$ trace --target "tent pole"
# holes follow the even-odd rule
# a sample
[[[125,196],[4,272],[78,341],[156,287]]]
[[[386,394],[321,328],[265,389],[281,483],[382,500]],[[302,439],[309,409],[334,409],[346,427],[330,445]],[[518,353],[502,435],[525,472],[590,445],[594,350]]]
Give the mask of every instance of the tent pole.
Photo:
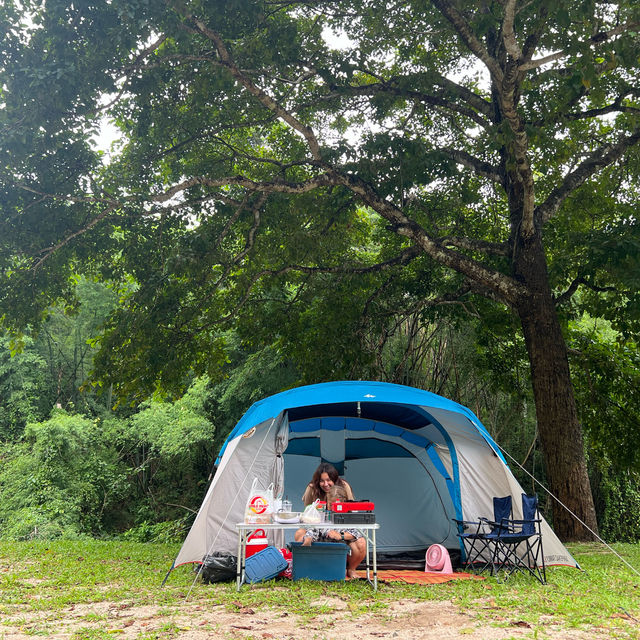
[[[167,581],[169,577],[169,576],[174,568],[174,563],[173,562],[170,568],[164,578],[161,584],[161,587],[165,587],[164,586]]]

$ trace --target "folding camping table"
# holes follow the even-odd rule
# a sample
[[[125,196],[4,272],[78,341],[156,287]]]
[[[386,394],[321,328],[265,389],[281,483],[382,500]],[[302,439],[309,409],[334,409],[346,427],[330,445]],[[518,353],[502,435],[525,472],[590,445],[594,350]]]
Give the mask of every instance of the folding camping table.
[[[377,592],[377,559],[376,532],[380,527],[380,523],[359,523],[339,524],[327,522],[310,524],[298,523],[292,523],[248,524],[243,522],[235,524],[238,535],[237,566],[237,590],[239,592],[245,577],[246,543],[249,536],[255,529],[270,530],[296,530],[306,526],[321,529],[343,529],[348,528],[357,530],[363,535],[366,541],[366,552],[365,556],[366,566],[366,579]],[[372,572],[370,568],[370,544],[372,552]]]

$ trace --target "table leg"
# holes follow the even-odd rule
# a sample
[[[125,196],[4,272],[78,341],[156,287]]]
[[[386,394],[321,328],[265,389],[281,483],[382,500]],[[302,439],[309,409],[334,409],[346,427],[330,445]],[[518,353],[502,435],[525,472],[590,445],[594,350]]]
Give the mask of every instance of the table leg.
[[[237,591],[239,592],[241,587],[243,574],[245,569],[245,556],[244,558],[246,547],[245,536],[245,532],[239,529],[238,534],[237,561],[236,573],[237,587]]]
[[[377,557],[376,534],[376,530],[372,528],[372,535],[373,557],[373,581],[374,591],[377,591]]]
[[[365,529],[364,533],[366,542],[366,556],[365,554],[366,562],[366,577],[367,581],[371,583],[370,574],[370,560],[369,535],[369,531]]]

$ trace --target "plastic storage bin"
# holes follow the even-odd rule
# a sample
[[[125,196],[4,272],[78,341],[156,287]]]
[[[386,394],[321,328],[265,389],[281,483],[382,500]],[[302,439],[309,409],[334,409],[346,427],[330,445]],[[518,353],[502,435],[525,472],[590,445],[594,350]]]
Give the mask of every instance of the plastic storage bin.
[[[282,554],[276,547],[270,546],[246,558],[245,565],[245,581],[249,583],[253,583],[265,581],[276,577],[282,571],[288,567],[288,563],[284,558]]]
[[[349,551],[348,546],[342,543],[315,542],[308,546],[303,546],[301,542],[290,542],[292,553],[292,577],[294,581],[305,578],[313,580],[344,581],[346,572],[346,558]]]

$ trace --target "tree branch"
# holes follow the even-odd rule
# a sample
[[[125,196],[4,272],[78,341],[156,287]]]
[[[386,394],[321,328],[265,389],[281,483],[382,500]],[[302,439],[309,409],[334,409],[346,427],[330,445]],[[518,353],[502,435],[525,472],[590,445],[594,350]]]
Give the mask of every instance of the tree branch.
[[[151,200],[159,203],[166,202],[178,194],[199,185],[211,188],[217,188],[231,186],[240,186],[255,191],[298,194],[306,193],[320,187],[335,185],[336,181],[331,173],[325,173],[301,182],[289,182],[282,180],[277,180],[258,182],[243,176],[231,176],[214,179],[201,176],[197,176],[184,181],[174,186],[162,193],[151,196]]]
[[[478,174],[504,187],[504,179],[498,168],[489,163],[482,160],[472,155],[465,151],[451,148],[441,148],[440,150],[461,164],[472,170]]]
[[[445,18],[449,21],[460,38],[475,56],[482,61],[490,72],[497,84],[501,84],[503,77],[503,72],[496,60],[489,53],[482,43],[477,37],[461,13],[447,0],[432,0],[432,2]]]
[[[181,508],[195,514],[197,514],[199,510],[195,510],[189,507],[183,505],[171,503],[164,503],[168,506],[171,506]]]
[[[113,203],[108,206],[98,215],[83,227],[68,235],[62,240],[55,245],[43,250],[42,255],[31,268],[32,271],[37,271],[48,258],[54,253],[70,242],[75,238],[87,232],[102,220],[108,216],[111,212],[119,207],[119,203]]]
[[[637,30],[640,25],[640,22],[637,21],[618,25],[614,28],[607,31],[601,31],[595,34],[591,38],[591,42],[596,43],[606,42],[608,40],[618,35],[631,31]]]
[[[590,118],[595,118],[612,113],[621,113],[625,112],[632,113],[640,113],[640,108],[622,105],[622,103],[627,96],[640,94],[639,90],[630,88],[624,94],[620,95],[610,104],[606,106],[587,110],[582,112],[566,113],[562,117],[568,121],[575,121]],[[534,126],[544,126],[547,122],[541,119],[530,123]],[[554,116],[553,124],[557,123],[557,117]]]
[[[410,239],[428,255],[441,264],[449,267],[492,291],[506,303],[512,305],[526,292],[525,286],[514,279],[500,272],[490,269],[478,262],[459,253],[446,248],[438,241],[430,237],[422,227],[410,219],[399,209],[390,202],[378,195],[371,186],[354,175],[335,173],[337,181],[358,196],[361,200],[389,222],[393,231]]]
[[[529,62],[534,54],[544,31],[548,16],[548,10],[546,5],[538,5],[536,11],[537,15],[536,26],[532,29],[530,31],[524,42],[521,61],[523,63]],[[519,10],[521,10],[527,5],[522,5]]]
[[[16,184],[17,187],[34,194],[40,196],[40,201],[47,200],[56,200],[78,204],[106,204],[105,209],[101,213],[91,220],[84,226],[69,234],[62,240],[56,244],[44,249],[40,253],[40,257],[31,268],[32,271],[37,271],[50,256],[77,237],[87,232],[106,217],[113,211],[121,206],[121,203],[111,198],[88,196],[79,197],[75,196],[52,194],[46,193],[24,184]]]
[[[575,170],[566,175],[563,181],[549,195],[546,200],[536,208],[536,218],[544,224],[556,213],[566,198],[592,176],[602,169],[608,166],[620,158],[630,148],[640,141],[640,126],[630,135],[623,138],[616,143],[603,145],[590,154]]]
[[[597,109],[592,109],[582,112],[566,114],[564,117],[568,120],[573,121],[590,118],[594,118],[611,113],[632,113],[636,114],[640,113],[640,108],[622,105],[616,101],[610,105]]]
[[[454,91],[454,86],[461,90],[456,92],[459,97],[468,102],[471,96],[475,96],[473,103],[473,108],[467,108],[443,97],[400,87],[393,79],[389,81],[358,86],[332,86],[333,93],[327,95],[324,99],[353,95],[368,95],[389,94],[410,99],[418,103],[442,108],[448,111],[457,113],[471,119],[485,129],[492,123],[488,119],[492,114],[488,103],[469,91],[463,92],[459,86],[452,82],[446,84],[447,90]],[[482,117],[473,109],[479,109],[487,118]],[[443,78],[440,85],[444,88],[445,83]]]
[[[418,247],[413,246],[404,250],[397,256],[384,262],[364,267],[348,267],[342,266],[332,267],[320,266],[310,267],[302,265],[288,265],[277,270],[265,269],[254,275],[249,284],[243,296],[231,312],[218,320],[221,322],[227,322],[234,318],[250,299],[252,290],[261,279],[266,276],[280,276],[292,272],[298,272],[310,274],[319,273],[363,274],[380,272],[394,266],[406,264],[423,253]]]
[[[188,12],[182,12],[174,4],[173,8],[184,17],[191,21],[196,32],[210,40],[214,45],[217,51],[219,59],[219,64],[227,68],[236,81],[255,97],[269,110],[275,114],[304,137],[312,155],[316,160],[321,161],[320,147],[317,139],[312,129],[300,121],[246,76],[234,62],[222,38],[218,33],[211,29],[201,20]]]
[[[454,237],[450,236],[445,236],[439,240],[445,246],[451,246],[466,250],[475,251],[487,254],[494,255],[507,256],[511,254],[507,243],[495,243],[469,238]]]
[[[136,57],[133,63],[120,69],[126,79],[128,71],[140,69],[139,63],[153,53],[168,37],[167,35],[162,35],[149,46],[140,52]],[[89,113],[89,115],[95,115],[100,112],[104,111],[116,104],[125,92],[127,87],[124,81],[121,87],[116,94],[114,98],[107,103],[98,107]]]
[[[247,207],[252,192],[247,192],[241,203],[237,203],[236,210],[225,225],[214,244],[214,247],[218,247],[231,230],[231,229],[242,213]],[[262,194],[258,201],[254,206],[254,210],[258,210],[265,203],[267,196]]]
[[[333,267],[323,266],[308,267],[303,265],[290,265],[289,270],[307,273],[329,273],[356,274],[360,275],[381,272],[394,266],[407,264],[417,257],[423,254],[423,251],[418,247],[414,245],[405,249],[399,254],[393,258],[377,264],[364,267],[350,266],[346,266],[342,265]]]
[[[589,40],[591,44],[599,44],[607,41],[614,37],[623,33],[637,29],[640,23],[636,22],[630,22],[607,31],[601,31],[593,35]],[[518,67],[519,71],[524,71],[538,68],[543,65],[563,58],[569,55],[567,51],[561,50],[547,55],[542,58],[525,62]]]
[[[443,76],[439,75],[435,79],[435,84],[459,97],[473,108],[486,116],[488,120],[493,121],[494,115],[491,103],[467,88]]]
[[[516,11],[516,0],[506,0],[504,7],[504,14],[502,26],[502,36],[505,49],[510,56],[515,60],[521,60],[523,55],[516,38],[514,27]]]
[[[555,298],[555,305],[561,305],[569,301],[578,289],[580,285],[582,285],[595,292],[602,293],[621,293],[620,289],[614,286],[602,287],[593,284],[588,281],[582,276],[577,276],[571,283],[567,290]]]
[[[558,51],[547,55],[542,58],[534,60],[530,60],[518,66],[518,72],[526,71],[538,68],[546,64],[566,57],[566,52],[562,51]]]
[[[62,194],[55,194],[44,192],[22,183],[16,183],[16,186],[21,189],[39,196],[43,199],[57,200],[64,202],[69,202],[77,204],[93,203],[114,204],[118,204],[112,197],[90,196],[74,196]]]

